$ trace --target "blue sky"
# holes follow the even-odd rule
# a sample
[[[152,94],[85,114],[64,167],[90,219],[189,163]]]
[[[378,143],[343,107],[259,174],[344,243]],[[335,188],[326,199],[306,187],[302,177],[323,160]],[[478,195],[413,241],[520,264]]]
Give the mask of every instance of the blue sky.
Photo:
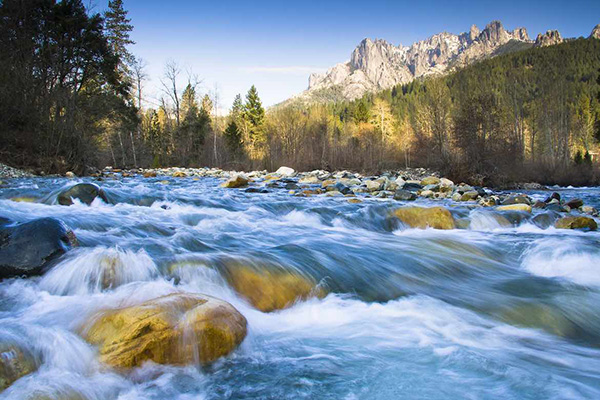
[[[309,72],[322,70],[348,59],[352,50],[365,37],[386,39],[392,43],[407,45],[442,31],[458,33],[468,30],[473,23],[481,29],[492,20],[500,19],[508,30],[523,25],[532,37],[549,29],[558,29],[564,37],[587,36],[595,25],[600,23],[600,1],[514,1],[506,0],[486,1],[364,1],[265,1],[123,0],[135,27],[132,37],[136,42],[133,52],[147,61],[150,80],[147,84],[146,93],[155,102],[160,96],[160,79],[166,60],[175,60],[185,70],[190,70],[203,81],[200,87],[201,92],[214,91],[217,84],[224,109],[229,108],[236,93],[244,94],[252,84],[256,85],[263,102],[268,106],[284,100],[306,88]],[[104,6],[104,0],[97,0],[100,7]]]

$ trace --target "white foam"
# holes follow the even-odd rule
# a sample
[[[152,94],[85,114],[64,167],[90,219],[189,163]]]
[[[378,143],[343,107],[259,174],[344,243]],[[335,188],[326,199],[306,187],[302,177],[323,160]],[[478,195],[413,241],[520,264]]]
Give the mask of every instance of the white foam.
[[[587,245],[577,238],[565,237],[559,238],[546,238],[536,241],[524,254],[522,261],[522,267],[531,273],[539,276],[559,278],[565,279],[581,285],[600,286],[600,250],[597,246]]]

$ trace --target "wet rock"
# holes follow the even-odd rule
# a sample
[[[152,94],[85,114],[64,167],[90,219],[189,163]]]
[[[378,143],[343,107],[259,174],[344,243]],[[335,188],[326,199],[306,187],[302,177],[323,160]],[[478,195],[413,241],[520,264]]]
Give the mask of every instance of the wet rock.
[[[289,167],[281,166],[275,173],[275,174],[286,177],[291,177],[295,175],[296,173],[297,172],[293,169]]]
[[[65,173],[65,177],[69,178],[70,179],[76,178],[77,177],[76,174],[71,171],[69,171]]]
[[[430,176],[421,180],[420,184],[423,186],[432,185],[436,185],[440,184],[441,181],[440,178],[434,176]]]
[[[573,338],[577,337],[580,330],[578,326],[562,312],[558,308],[543,304],[527,303],[521,303],[511,308],[504,310],[500,316],[502,320],[508,323],[519,326],[533,328],[542,329],[552,334],[562,337]]]
[[[268,193],[270,192],[266,189],[264,188],[259,188],[251,187],[253,188],[248,188],[244,191],[247,193],[259,193],[263,194]]]
[[[576,209],[583,206],[584,204],[583,200],[578,198],[574,198],[567,202],[565,205],[571,209]]]
[[[72,247],[77,245],[77,241],[72,231],[65,226],[61,221],[53,218],[43,218],[12,226],[0,227],[0,278],[39,275],[55,259],[67,251]]]
[[[154,171],[146,171],[148,172],[144,172],[143,177],[146,178],[153,178],[157,176],[157,173]]]
[[[300,179],[299,182],[301,184],[319,184],[320,182],[320,181],[317,176],[312,175],[308,175]]]
[[[441,178],[439,183],[440,187],[440,191],[445,192],[450,192],[453,190],[454,186],[454,182],[446,178]]]
[[[593,231],[597,230],[597,223],[593,218],[581,216],[567,216],[560,219],[556,221],[555,226],[558,229],[578,229],[589,230]]]
[[[172,177],[177,178],[184,178],[188,176],[184,171],[175,171],[172,175]]]
[[[337,182],[333,187],[338,191],[344,195],[351,194],[353,193],[351,189],[347,186],[340,182]]]
[[[383,189],[383,182],[376,180],[366,180],[365,183],[366,187],[369,192],[379,191]]]
[[[542,201],[538,200],[534,203],[533,208],[543,209],[546,208],[546,203]]]
[[[7,388],[14,382],[20,378],[35,371],[37,367],[36,363],[32,355],[15,345],[11,344],[0,343],[0,393]]]
[[[551,226],[553,226],[558,217],[558,215],[552,212],[544,212],[546,213],[541,213],[536,215],[532,218],[532,222],[538,227],[542,229],[546,229],[550,227]]]
[[[532,212],[532,208],[530,205],[526,204],[510,204],[508,205],[502,205],[497,207],[496,210],[501,211],[519,211],[531,213]]]
[[[233,306],[224,301],[205,295],[182,293],[176,293],[145,302],[139,305],[101,312],[94,316],[83,329],[82,334],[87,341],[99,347],[100,361],[115,368],[125,369],[140,366],[143,362],[151,360],[155,363],[181,365],[190,364],[198,361],[204,364],[212,362],[232,352],[245,338],[247,331],[247,320]]]
[[[581,212],[585,213],[586,214],[594,216],[598,216],[598,210],[591,206],[585,206],[585,205],[581,207]]]
[[[394,211],[393,214],[404,223],[410,227],[424,229],[429,227],[436,229],[455,229],[455,222],[451,213],[446,209],[442,207],[433,207],[429,208],[415,207],[403,207]]]
[[[358,204],[364,202],[360,199],[356,198],[350,198],[348,201],[348,203],[353,204]]]
[[[249,181],[249,179],[244,175],[240,174],[236,174],[221,185],[221,187],[226,188],[238,188],[243,187],[248,185]]]
[[[420,190],[423,188],[421,184],[420,186],[420,183],[414,182],[405,182],[401,187],[402,189],[411,191],[415,191]]]
[[[531,201],[529,197],[525,195],[513,195],[515,196],[510,196],[505,199],[501,202],[501,205],[507,205],[522,204],[531,205]]]
[[[549,203],[553,200],[556,200],[560,202],[561,198],[560,194],[556,192],[553,192],[551,195],[544,200],[545,203]]]
[[[220,267],[221,272],[230,286],[254,307],[263,312],[269,312],[286,308],[301,300],[305,300],[312,297],[324,297],[326,293],[323,289],[319,288],[313,279],[294,271],[271,265],[262,265],[246,264],[235,262],[229,262]]]
[[[414,200],[417,198],[416,194],[407,190],[401,189],[397,189],[399,190],[396,190],[393,197],[395,200],[404,201],[409,201]]]
[[[550,211],[559,212],[565,212],[567,211],[557,200],[553,200],[548,203],[547,204],[545,209]]]
[[[432,198],[434,196],[434,192],[431,190],[424,190],[420,192],[420,196],[426,198]]]
[[[491,207],[496,206],[499,202],[499,201],[498,197],[494,196],[490,196],[490,197],[483,198],[477,203],[485,207]]]
[[[473,190],[472,191],[468,191],[462,194],[460,201],[470,201],[475,200],[479,197],[479,193],[477,191]]]
[[[104,191],[99,186],[92,183],[79,183],[60,192],[57,197],[57,202],[61,205],[69,206],[73,204],[73,199],[76,199],[85,204],[90,204],[98,197],[108,204],[108,200]]]

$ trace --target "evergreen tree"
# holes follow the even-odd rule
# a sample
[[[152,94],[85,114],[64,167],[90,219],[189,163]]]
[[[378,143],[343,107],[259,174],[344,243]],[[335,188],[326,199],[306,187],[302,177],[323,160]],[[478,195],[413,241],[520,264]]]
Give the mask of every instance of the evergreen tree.
[[[240,120],[243,116],[244,110],[244,106],[241,95],[237,94],[234,100],[232,108],[230,114],[231,117],[235,122],[239,124]]]
[[[258,94],[256,87],[253,84],[246,96],[246,103],[244,107],[244,118],[247,122],[249,126],[248,129],[249,139],[254,143],[260,142],[264,140],[264,130],[265,112]]]
[[[242,142],[242,134],[235,120],[232,119],[225,130],[224,134],[226,145],[229,151],[235,159],[241,152],[243,143]]]
[[[370,111],[366,101],[362,98],[355,106],[354,110],[353,111],[353,118],[356,124],[368,122],[370,117]]]
[[[203,97],[202,102],[202,109],[207,117],[210,119],[210,117],[213,113],[213,103],[209,95],[207,94]]]
[[[124,9],[122,0],[110,0],[108,4],[108,10],[104,13],[106,35],[112,52],[118,57],[118,63],[117,67],[123,78],[129,75],[129,67],[134,61],[134,57],[129,51],[127,47],[135,42],[129,38],[134,26],[130,24],[131,20],[127,16],[128,12]]]

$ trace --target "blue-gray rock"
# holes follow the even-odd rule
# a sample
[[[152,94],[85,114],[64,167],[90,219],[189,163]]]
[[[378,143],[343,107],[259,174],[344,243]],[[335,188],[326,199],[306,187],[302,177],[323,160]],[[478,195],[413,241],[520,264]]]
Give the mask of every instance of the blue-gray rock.
[[[37,275],[43,272],[49,266],[51,262],[77,244],[77,239],[71,230],[62,222],[54,218],[43,218],[15,225],[10,225],[0,228],[0,278]]]
[[[67,206],[73,204],[73,199],[77,199],[83,203],[88,205],[92,203],[97,196],[105,202],[109,203],[105,193],[99,186],[92,183],[79,183],[68,188],[60,192],[57,197],[57,200],[60,205],[65,205]]]

